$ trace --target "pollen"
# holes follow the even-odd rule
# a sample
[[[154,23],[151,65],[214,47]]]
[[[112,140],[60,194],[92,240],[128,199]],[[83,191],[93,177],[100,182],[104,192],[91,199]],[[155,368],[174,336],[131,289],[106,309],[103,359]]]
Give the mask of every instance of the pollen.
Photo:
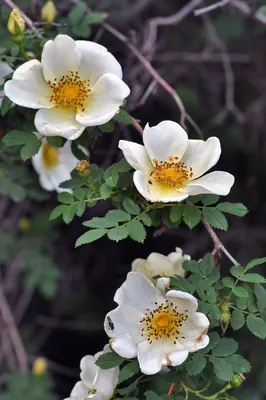
[[[183,324],[187,319],[188,317],[186,313],[179,313],[176,306],[172,303],[167,300],[165,302],[159,305],[155,304],[155,308],[153,310],[147,309],[145,315],[140,321],[143,326],[141,330],[141,336],[146,338],[146,339],[150,344],[157,340],[171,340],[175,345],[179,338],[185,338],[182,334],[182,328]]]
[[[47,143],[46,142],[43,146],[42,153],[42,159],[43,163],[46,168],[51,168],[56,166],[58,162],[58,151],[59,149],[52,146]]]
[[[168,187],[178,189],[184,187],[186,182],[193,177],[193,173],[192,168],[187,166],[184,162],[178,162],[178,157],[169,157],[169,161],[165,162],[154,159],[155,168],[151,171],[150,176],[150,183],[155,182],[159,183],[165,187]]]
[[[50,98],[50,102],[54,104],[58,107],[65,109],[69,109],[76,112],[80,111],[84,111],[85,107],[85,103],[91,91],[90,86],[90,81],[81,79],[77,71],[73,73],[71,70],[70,75],[62,76],[60,80],[48,81],[49,86],[52,90],[52,94]]]

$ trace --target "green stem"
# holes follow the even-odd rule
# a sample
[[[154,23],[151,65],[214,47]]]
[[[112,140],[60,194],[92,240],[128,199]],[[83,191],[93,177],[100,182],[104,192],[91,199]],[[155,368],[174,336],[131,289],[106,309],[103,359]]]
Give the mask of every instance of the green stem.
[[[24,44],[22,43],[20,43],[19,46],[20,52],[25,61],[28,61],[29,59],[28,55],[26,53],[24,48]]]
[[[199,390],[195,390],[190,388],[182,382],[181,381],[181,386],[182,386],[186,393],[186,395],[185,400],[188,400],[188,394],[191,393],[195,395],[200,399],[205,400],[217,400],[220,395],[224,393],[228,390],[232,388],[230,383],[229,383],[222,389],[216,393],[210,396],[205,396],[202,394],[200,393],[203,391]]]

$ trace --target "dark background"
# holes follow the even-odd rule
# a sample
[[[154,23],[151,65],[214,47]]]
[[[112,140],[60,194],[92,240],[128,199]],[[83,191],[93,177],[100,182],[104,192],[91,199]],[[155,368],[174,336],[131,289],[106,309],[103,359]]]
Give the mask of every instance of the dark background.
[[[137,49],[141,51],[159,73],[179,94],[187,110],[203,132],[204,138],[217,135],[221,141],[223,151],[217,169],[225,170],[235,175],[236,181],[227,201],[242,202],[249,208],[249,214],[245,218],[229,217],[229,232],[217,232],[223,242],[236,259],[244,263],[255,257],[265,256],[266,234],[265,224],[266,136],[266,22],[257,18],[257,10],[265,1],[235,1],[203,16],[194,17],[193,12],[177,23],[158,26],[157,37],[152,41],[149,35],[151,23],[155,18],[174,15],[191,2],[172,0],[143,0],[129,1],[100,0],[87,2],[91,9],[109,12],[107,22],[127,36]],[[158,230],[150,229],[145,244],[138,244],[128,239],[117,244],[104,238],[92,244],[74,250],[75,240],[85,231],[77,217],[70,225],[54,224],[56,234],[54,260],[60,271],[60,278],[55,297],[48,301],[36,291],[32,293],[19,324],[29,354],[46,356],[55,385],[54,390],[62,397],[67,397],[78,376],[79,361],[86,354],[93,354],[101,349],[107,340],[102,326],[105,314],[115,306],[112,299],[115,291],[124,280],[133,260],[141,257],[146,258],[153,250],[167,255],[177,246],[196,259],[200,258],[207,252],[212,250],[212,243],[203,227],[198,227],[191,231],[184,225],[174,229]],[[126,108],[144,126],[148,121],[152,126],[165,119],[180,121],[180,113],[173,100],[160,85],[153,83],[153,78],[127,46],[101,27],[95,26],[89,39],[98,41],[109,49],[121,63],[124,73],[124,79],[131,89]],[[248,378],[242,398],[260,400],[265,399],[266,389],[264,375],[265,345],[258,339],[242,333],[242,351],[254,367]],[[21,217],[30,220],[46,210],[50,211],[57,203],[53,193],[47,201],[39,202],[28,199],[16,204],[4,196],[0,201],[2,227],[20,231]],[[132,127],[119,127],[114,133],[104,134],[96,131],[90,160],[105,168],[122,157],[117,147],[120,137],[140,142],[140,134]],[[20,272],[15,274],[13,292],[9,293],[10,305],[14,308],[27,294]],[[95,207],[87,210],[82,220],[104,215],[110,206],[109,202],[103,202]],[[39,3],[32,2],[24,9],[33,20],[38,20]],[[73,4],[69,1],[55,2],[61,18],[68,13]],[[189,138],[198,138],[195,130],[188,124]],[[223,259],[223,268],[225,276],[230,263]],[[213,3],[206,1],[197,7]],[[147,92],[152,88],[150,95],[146,98]],[[252,398],[249,392],[252,386]]]

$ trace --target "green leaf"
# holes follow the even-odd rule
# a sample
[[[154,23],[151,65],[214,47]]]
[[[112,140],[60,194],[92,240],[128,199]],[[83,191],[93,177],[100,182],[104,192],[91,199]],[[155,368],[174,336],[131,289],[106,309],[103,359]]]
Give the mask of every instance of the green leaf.
[[[28,159],[37,154],[42,144],[42,141],[36,137],[35,139],[29,142],[23,146],[21,150],[20,155],[23,161],[27,160]]]
[[[114,226],[116,224],[103,217],[104,218],[95,217],[91,219],[91,220],[83,222],[83,225],[87,227],[94,228],[110,228]]]
[[[120,227],[115,227],[109,230],[107,235],[110,240],[113,240],[117,242],[124,239],[129,235],[129,231],[128,226],[118,226]]]
[[[221,202],[223,203],[219,203],[216,207],[219,211],[227,213],[241,217],[246,215],[248,213],[248,209],[247,208],[244,204],[240,203],[235,203],[225,202]]]
[[[184,207],[183,211],[183,215],[184,221],[189,228],[191,229],[197,225],[200,222],[201,216],[200,210],[195,206],[188,205]]]
[[[1,116],[3,117],[7,114],[11,107],[13,103],[12,102],[7,96],[5,96],[2,101],[1,106]]]
[[[133,124],[133,119],[125,110],[121,109],[120,109],[118,114],[115,115],[114,120],[125,125],[129,125]]]
[[[204,206],[206,206],[214,204],[218,202],[220,198],[220,196],[212,194],[207,194],[203,196],[202,200],[201,200]]]
[[[247,308],[248,304],[248,298],[245,297],[245,298],[238,297],[236,300],[236,306],[241,310],[245,310]]]
[[[53,220],[57,218],[65,211],[66,207],[65,205],[60,205],[55,208],[54,208],[49,217],[49,220]]]
[[[216,332],[210,332],[209,335],[210,341],[207,347],[201,350],[201,353],[205,354],[209,353],[209,351],[215,348],[219,342],[220,341],[220,337],[218,333]]]
[[[125,210],[127,212],[132,215],[138,215],[140,212],[140,207],[130,198],[126,197],[123,201],[123,203],[122,203]]]
[[[73,196],[68,192],[62,192],[60,193],[59,193],[57,197],[58,201],[64,204],[72,204],[74,201]]]
[[[233,278],[230,277],[226,277],[222,279],[222,282],[224,286],[228,288],[232,288],[234,286],[235,280],[234,282]]]
[[[261,318],[257,317],[253,315],[248,315],[247,320],[247,326],[250,331],[256,336],[257,336],[262,339],[265,339],[266,337],[266,322]]]
[[[233,330],[238,330],[243,327],[243,326],[245,322],[245,318],[243,313],[239,310],[233,310],[231,317],[230,322],[231,325]]]
[[[79,203],[75,204],[75,212],[77,216],[81,217],[85,211],[86,209],[86,202],[84,201],[80,201]]]
[[[47,139],[48,144],[56,148],[59,148],[63,146],[64,142],[64,141],[63,137],[59,136],[46,136],[46,141]]]
[[[243,268],[245,267],[239,266],[233,266],[232,268],[231,266],[230,272],[234,277],[238,278],[243,274],[245,269]]]
[[[99,126],[100,131],[104,133],[109,133],[114,131],[115,127],[113,121],[110,120],[110,121],[106,123]]]
[[[216,357],[225,357],[233,354],[237,351],[238,347],[238,343],[233,339],[229,338],[222,338],[219,342],[217,346],[213,349],[212,354]]]
[[[85,189],[81,188],[76,188],[73,192],[74,197],[79,200],[84,200],[86,195],[86,193]]]
[[[249,297],[249,293],[248,292],[244,287],[238,286],[233,289],[233,293],[238,297]]]
[[[266,279],[261,275],[254,273],[249,273],[244,275],[239,278],[242,281],[252,283],[265,283],[266,281]]]
[[[213,207],[204,207],[202,211],[204,217],[209,224],[214,228],[215,228],[227,231],[226,230],[228,229],[228,223],[226,218],[220,211]]]
[[[208,313],[210,317],[217,321],[219,321],[221,317],[221,313],[219,307],[216,305],[212,305],[210,308]]]
[[[210,275],[215,267],[214,261],[213,259],[213,255],[210,253],[204,256],[200,263],[200,271],[201,271],[203,275],[208,276]]]
[[[147,226],[151,226],[152,224],[152,220],[150,216],[144,212],[143,211],[140,215],[139,213],[138,219],[143,222],[143,224]]]
[[[214,367],[214,371],[217,377],[221,380],[225,381],[229,381],[232,379],[233,375],[233,369],[230,363],[224,358],[217,358],[211,357],[210,360]]]
[[[67,206],[64,211],[62,215],[63,219],[66,224],[69,224],[73,219],[74,218],[76,209],[75,204],[73,204],[68,206]]]
[[[103,12],[93,11],[87,15],[87,21],[90,25],[97,24],[101,23],[108,15],[107,13]]]
[[[264,258],[255,259],[248,263],[246,267],[247,270],[249,270],[258,265],[264,264],[266,261],[266,257],[262,257]]]
[[[198,273],[199,272],[200,266],[198,262],[194,260],[185,260],[183,264],[183,269],[188,272]]]
[[[80,1],[79,2],[79,3],[73,7],[69,14],[68,15],[68,21],[71,26],[74,27],[79,24],[79,22],[83,19],[85,14],[86,14],[86,5],[84,2]]]
[[[123,222],[130,221],[131,217],[128,213],[122,210],[111,210],[109,211],[108,211],[105,217],[108,221],[114,225],[119,222]]]
[[[139,370],[139,364],[137,360],[135,360],[130,362],[125,366],[120,371],[119,377],[118,384],[120,384],[126,380],[127,380],[136,374]]]
[[[255,284],[254,287],[254,293],[256,297],[257,301],[258,310],[261,312],[262,312],[265,310],[266,306],[266,290],[259,284]]]
[[[132,239],[138,242],[143,243],[146,237],[146,231],[143,225],[140,221],[136,220],[132,220],[128,225],[129,235],[131,238]]]
[[[102,196],[104,200],[105,199],[109,198],[112,193],[113,193],[113,189],[108,185],[105,183],[103,183],[100,187],[100,192],[101,198]]]
[[[94,229],[85,233],[77,239],[75,246],[76,247],[78,247],[84,244],[87,244],[97,240],[104,236],[108,231],[109,230],[103,229]]]
[[[170,218],[173,223],[180,221],[181,217],[182,219],[183,211],[183,207],[180,205],[175,205],[171,208],[170,213]]]
[[[235,354],[228,357],[226,357],[226,361],[227,361],[230,363],[234,373],[247,373],[250,371],[251,367],[251,366],[247,360],[245,358],[238,354]]]
[[[197,353],[192,356],[192,358],[186,364],[186,369],[189,376],[194,376],[199,374],[202,372],[206,365],[206,358],[200,354],[198,353]]]
[[[100,355],[96,362],[96,365],[100,367],[102,369],[108,369],[116,367],[122,364],[124,360],[125,359],[121,357],[116,353],[112,351],[113,352],[108,352],[104,354]]]
[[[161,400],[161,396],[152,391],[146,391],[145,394],[146,400]]]

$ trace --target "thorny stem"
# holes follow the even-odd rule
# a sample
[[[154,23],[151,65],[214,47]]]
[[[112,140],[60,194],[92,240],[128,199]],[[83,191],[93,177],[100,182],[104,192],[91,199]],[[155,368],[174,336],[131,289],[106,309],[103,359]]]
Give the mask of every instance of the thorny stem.
[[[28,366],[27,356],[19,334],[16,326],[14,320],[10,307],[0,284],[0,317],[1,315],[5,327],[9,336],[17,358],[19,369],[22,372],[27,372]]]
[[[186,395],[185,399],[188,400],[189,393],[191,393],[195,395],[200,399],[207,400],[216,400],[218,399],[220,395],[224,393],[230,389],[232,389],[231,384],[229,383],[222,389],[216,393],[210,396],[205,396],[202,394],[200,393],[203,391],[199,390],[194,390],[190,388],[182,382],[181,381],[181,386],[182,386],[186,393]]]
[[[168,390],[168,393],[167,393],[169,396],[172,395],[173,390],[175,385],[175,383],[171,383]]]

